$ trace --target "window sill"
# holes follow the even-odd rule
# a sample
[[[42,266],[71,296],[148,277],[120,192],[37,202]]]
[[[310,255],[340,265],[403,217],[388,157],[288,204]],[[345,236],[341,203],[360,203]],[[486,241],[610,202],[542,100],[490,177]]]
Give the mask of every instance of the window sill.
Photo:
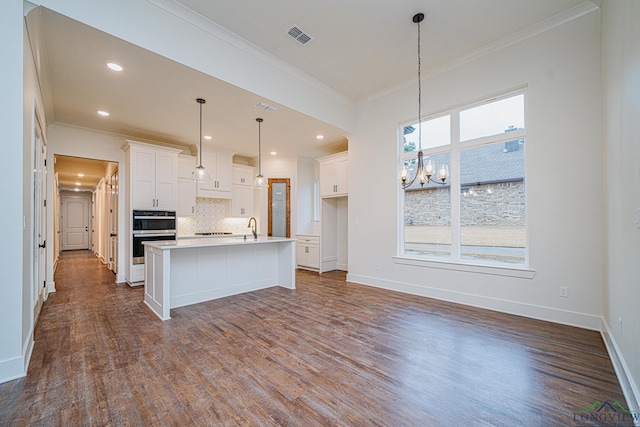
[[[429,260],[421,258],[413,258],[405,256],[397,256],[392,258],[395,264],[407,265],[448,270],[460,271],[500,276],[504,276],[528,279],[532,279],[535,275],[535,270],[522,267],[512,267],[493,265],[482,265],[459,262]]]

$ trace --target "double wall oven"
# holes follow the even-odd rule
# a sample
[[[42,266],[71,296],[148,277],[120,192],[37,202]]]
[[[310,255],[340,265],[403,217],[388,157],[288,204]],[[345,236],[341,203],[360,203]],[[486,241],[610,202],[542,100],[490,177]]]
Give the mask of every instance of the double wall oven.
[[[133,264],[144,264],[144,246],[141,242],[150,241],[155,241],[176,240],[176,211],[159,211],[133,210],[132,230],[133,234],[133,251],[132,249]]]

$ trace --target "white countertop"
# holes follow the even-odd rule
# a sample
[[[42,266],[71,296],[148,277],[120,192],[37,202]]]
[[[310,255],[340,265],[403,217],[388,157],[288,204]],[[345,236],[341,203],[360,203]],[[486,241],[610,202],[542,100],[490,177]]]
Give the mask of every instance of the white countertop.
[[[207,238],[199,237],[195,237],[191,239],[183,238],[173,241],[156,241],[142,242],[143,245],[159,249],[165,250],[189,248],[225,246],[236,245],[259,244],[285,242],[292,242],[296,240],[295,238],[274,237],[258,236],[257,240],[251,236],[247,236],[246,240],[241,237],[215,237],[207,236]]]
[[[235,234],[227,235],[229,234],[225,235],[178,235],[177,238],[178,240],[189,239],[193,239],[214,238],[243,238],[243,234]],[[251,233],[249,232],[247,237],[251,236]]]

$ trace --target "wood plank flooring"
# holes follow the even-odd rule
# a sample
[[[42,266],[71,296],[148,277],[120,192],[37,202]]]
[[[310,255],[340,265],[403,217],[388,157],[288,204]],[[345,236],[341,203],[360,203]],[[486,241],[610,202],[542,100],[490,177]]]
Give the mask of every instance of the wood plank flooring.
[[[172,310],[172,319],[161,323],[142,302],[144,289],[115,284],[111,273],[86,251],[62,253],[56,276],[57,293],[51,295],[44,305],[35,333],[35,346],[27,377],[0,385],[0,424],[10,426],[187,426],[238,425],[331,426],[534,426],[601,425],[603,421],[575,420],[575,414],[587,409],[596,401],[625,402],[599,333],[348,283],[343,272],[319,274],[298,270],[296,290],[273,288]]]

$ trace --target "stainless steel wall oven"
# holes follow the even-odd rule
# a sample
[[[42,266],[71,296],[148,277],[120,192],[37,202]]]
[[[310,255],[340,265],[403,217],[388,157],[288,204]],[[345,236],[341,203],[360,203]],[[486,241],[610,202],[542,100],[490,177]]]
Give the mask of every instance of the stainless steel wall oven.
[[[155,241],[176,240],[176,211],[148,211],[134,210],[133,215],[132,228],[133,232],[132,245],[132,250],[133,264],[144,264],[144,247],[141,242],[150,241]]]

